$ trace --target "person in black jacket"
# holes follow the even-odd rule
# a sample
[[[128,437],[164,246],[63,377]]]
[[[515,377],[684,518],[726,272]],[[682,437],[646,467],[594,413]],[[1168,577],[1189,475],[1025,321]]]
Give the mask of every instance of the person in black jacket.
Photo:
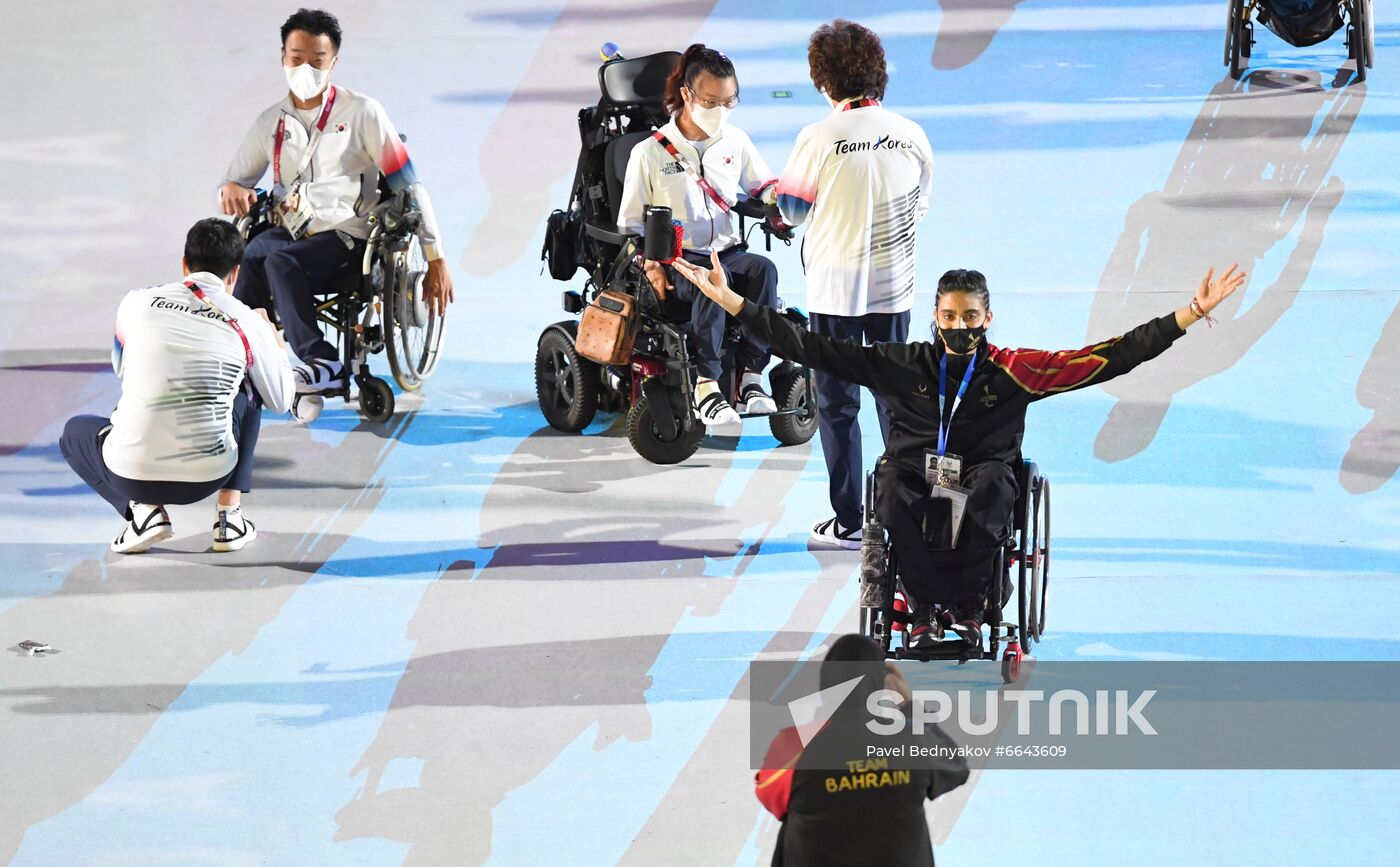
[[[1052,351],[996,347],[984,339],[992,314],[985,277],[977,271],[951,270],[939,280],[932,341],[873,344],[827,339],[793,325],[775,311],[749,304],[726,286],[722,271],[685,263],[677,268],[752,332],[763,337],[780,357],[840,376],[883,395],[894,417],[886,451],[877,465],[877,513],[889,532],[913,614],[909,646],[920,650],[942,639],[945,625],[971,644],[980,644],[982,617],[998,548],[1011,537],[1017,488],[1013,466],[1019,459],[1026,411],[1031,401],[1108,381],[1161,354],[1191,325],[1204,318],[1243,283],[1246,274],[1233,265],[1217,279],[1212,268],[1200,283],[1190,304],[1117,337],[1076,350]],[[933,550],[926,538],[930,501],[925,472],[926,451],[960,457],[960,486],[969,493],[957,545],[947,550]]]
[[[966,783],[970,774],[966,759],[954,741],[936,725],[928,723],[918,736],[906,731],[896,735],[876,736],[867,726],[873,717],[867,706],[872,693],[885,688],[901,694],[901,712],[911,716],[909,687],[896,667],[886,662],[882,648],[865,635],[849,634],[835,640],[823,662],[819,680],[824,691],[858,671],[863,679],[804,747],[795,728],[784,729],[774,740],[755,779],[755,792],[762,805],[783,823],[772,864],[784,867],[840,867],[859,864],[887,864],[902,867],[933,867],[934,860],[924,803]],[[871,758],[870,745],[888,748],[920,746],[926,758],[892,759]]]

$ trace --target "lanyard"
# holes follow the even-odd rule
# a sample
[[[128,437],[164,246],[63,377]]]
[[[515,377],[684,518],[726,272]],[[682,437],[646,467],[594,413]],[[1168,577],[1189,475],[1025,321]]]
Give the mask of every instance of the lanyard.
[[[940,358],[939,407],[939,415],[938,420],[939,428],[937,448],[938,457],[943,457],[946,451],[948,437],[951,430],[952,420],[971,380],[976,362],[976,354],[969,360],[968,367],[962,379],[952,404],[947,427],[944,427],[943,416],[946,392],[947,354],[946,350]]]
[[[842,106],[841,111],[846,111],[854,108],[879,107],[881,103],[877,100],[868,98],[863,98],[858,100],[846,103]]]
[[[297,175],[298,179],[306,169],[315,150],[319,143],[336,97],[336,87],[330,86],[321,113],[315,126],[315,130],[304,154]],[[284,138],[286,134],[286,112],[279,116],[274,145],[273,169],[274,188],[279,192],[284,189],[281,179],[281,156]]]
[[[183,285],[210,310],[214,312],[231,326],[238,335],[243,345],[245,355],[246,367],[251,368],[254,364],[254,356],[249,342],[244,332],[235,318],[226,316],[214,305],[208,299],[205,293],[192,281],[186,281]]]
[[[727,201],[714,190],[712,186],[708,183],[680,153],[664,134],[657,130],[653,136],[698,185],[705,194],[725,213],[729,213],[731,207]]]

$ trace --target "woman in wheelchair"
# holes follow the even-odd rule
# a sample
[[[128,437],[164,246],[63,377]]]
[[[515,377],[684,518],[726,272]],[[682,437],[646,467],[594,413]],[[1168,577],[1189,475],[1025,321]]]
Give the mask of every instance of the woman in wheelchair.
[[[647,206],[668,206],[683,228],[682,241],[683,256],[695,262],[706,262],[710,254],[715,255],[731,286],[758,305],[771,309],[777,302],[777,271],[770,259],[749,252],[737,231],[730,211],[741,195],[773,201],[776,179],[748,136],[726,120],[740,98],[733,64],[722,52],[694,43],[685,52],[666,84],[665,107],[674,117],[649,140],[631,149],[617,221],[622,232],[643,234]],[[707,426],[739,421],[738,413],[723,396],[717,383],[722,371],[721,350],[726,318],[723,310],[672,269],[652,260],[645,261],[646,275],[661,299],[674,290],[680,300],[691,304],[691,323],[697,342],[695,404],[700,419]],[[747,331],[737,357],[743,369],[738,390],[743,412],[774,413],[775,401],[763,389],[760,375],[772,356],[766,341]]]
[[[1157,356],[1244,283],[1245,274],[1233,266],[1219,277],[1208,271],[1188,305],[1116,337],[1077,350],[1053,351],[1001,348],[988,343],[984,335],[993,318],[985,277],[977,271],[951,270],[939,279],[931,342],[864,344],[827,338],[794,327],[783,318],[731,291],[716,259],[709,269],[678,260],[676,268],[748,329],[769,340],[777,355],[864,385],[887,400],[894,416],[891,434],[877,468],[877,514],[888,529],[913,616],[909,647],[917,651],[933,647],[947,626],[970,644],[980,645],[982,621],[998,548],[1010,537],[1018,484],[1012,466],[1019,460],[1026,410],[1034,400],[1108,381]],[[951,486],[968,495],[957,544],[949,546],[945,498],[932,496],[932,484]]]

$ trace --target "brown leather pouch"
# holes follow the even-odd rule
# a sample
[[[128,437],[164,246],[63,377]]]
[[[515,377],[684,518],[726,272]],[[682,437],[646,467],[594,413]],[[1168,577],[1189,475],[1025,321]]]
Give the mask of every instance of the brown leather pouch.
[[[626,364],[630,362],[637,331],[637,312],[634,299],[627,294],[613,290],[605,290],[585,309],[578,331],[576,347],[581,355],[600,364]]]

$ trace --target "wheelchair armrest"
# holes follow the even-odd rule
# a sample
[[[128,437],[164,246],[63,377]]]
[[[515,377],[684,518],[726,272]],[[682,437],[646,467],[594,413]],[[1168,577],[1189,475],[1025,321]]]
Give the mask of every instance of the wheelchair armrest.
[[[734,205],[733,210],[737,213],[750,219],[761,220],[765,219],[765,205],[761,200],[752,198],[742,198]]]
[[[615,246],[622,247],[631,239],[639,238],[640,236],[630,233],[620,233],[603,227],[591,222],[584,222],[584,229],[586,234],[598,241]]]

